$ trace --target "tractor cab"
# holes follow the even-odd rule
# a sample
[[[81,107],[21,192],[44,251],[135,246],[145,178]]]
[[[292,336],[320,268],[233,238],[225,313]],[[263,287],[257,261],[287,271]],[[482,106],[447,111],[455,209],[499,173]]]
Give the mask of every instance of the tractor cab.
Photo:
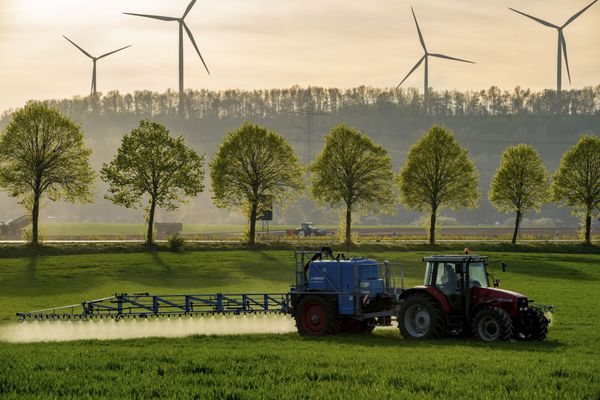
[[[426,266],[423,285],[406,290],[400,297],[401,304],[398,316],[399,326],[403,336],[413,339],[439,337],[446,333],[462,333],[473,332],[478,339],[486,341],[507,340],[511,338],[530,340],[545,338],[549,322],[539,307],[530,307],[531,301],[522,294],[498,288],[500,282],[487,271],[488,258],[484,256],[470,255],[466,248],[464,255],[437,255],[425,257]],[[506,263],[502,263],[502,269],[505,270]]]

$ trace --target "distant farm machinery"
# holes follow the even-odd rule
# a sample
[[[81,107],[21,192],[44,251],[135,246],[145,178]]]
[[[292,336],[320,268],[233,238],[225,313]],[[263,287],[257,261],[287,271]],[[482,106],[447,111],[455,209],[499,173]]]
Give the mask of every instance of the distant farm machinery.
[[[21,239],[22,234],[22,230],[30,224],[29,216],[24,215],[15,219],[8,222],[9,223],[0,222],[0,236],[4,239],[9,239],[13,240],[17,239]]]
[[[549,321],[543,312],[553,312],[552,306],[531,305],[533,301],[518,293],[498,289],[499,280],[491,279],[494,287],[490,287],[490,275],[487,270],[487,257],[467,254],[424,257],[426,267],[424,284],[404,290],[404,273],[402,269],[400,289],[396,287],[396,277],[388,261],[381,263],[363,258],[346,259],[343,254],[334,255],[330,248],[325,247],[316,252],[295,251],[296,282],[287,293],[151,295],[147,293],[120,294],[79,304],[28,312],[17,312],[18,320],[74,320],[139,318],[144,319],[164,317],[188,317],[213,315],[286,314],[294,318],[298,332],[304,336],[318,336],[342,333],[363,333],[372,331],[376,326],[390,326],[396,320],[401,334],[408,339],[418,340],[439,338],[445,335],[473,334],[476,339],[489,342],[507,340],[542,340],[546,337]]]

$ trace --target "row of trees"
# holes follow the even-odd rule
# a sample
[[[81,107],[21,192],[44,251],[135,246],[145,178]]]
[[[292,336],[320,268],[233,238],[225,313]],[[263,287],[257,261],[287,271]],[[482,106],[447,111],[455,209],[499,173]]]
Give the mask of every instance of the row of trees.
[[[200,90],[188,90],[185,95],[185,113],[190,119],[211,118],[233,118],[252,119],[285,116],[308,107],[335,115],[341,113],[362,110],[375,110],[413,116],[426,115],[434,117],[470,117],[514,115],[548,115],[557,113],[559,98],[554,90],[534,91],[518,87],[511,91],[502,90],[494,86],[486,90],[472,91],[430,91],[427,109],[424,104],[423,95],[413,88],[386,89],[362,86],[349,89],[314,87],[304,88],[295,86],[285,89],[270,89],[247,91],[237,89],[220,91]],[[171,90],[161,93],[142,90],[128,95],[116,91],[85,97],[48,101],[49,105],[69,115],[78,115],[89,113],[104,115],[131,114],[141,118],[178,115],[178,92]],[[600,86],[563,91],[560,101],[562,113],[572,115],[596,115],[600,109]]]
[[[292,148],[282,136],[256,125],[246,123],[227,135],[209,165],[213,200],[218,207],[239,209],[245,212],[250,222],[248,242],[254,244],[256,218],[275,203],[284,203],[306,188],[306,171],[310,172],[310,189],[314,198],[333,207],[344,206],[345,243],[351,243],[352,215],[358,213],[378,213],[391,210],[397,198],[409,209],[430,213],[429,242],[435,244],[436,218],[443,208],[475,208],[481,195],[477,187],[478,173],[466,149],[461,146],[450,131],[435,125],[410,148],[406,162],[395,177],[387,150],[374,142],[366,135],[344,125],[335,126],[326,137],[323,151],[307,169],[300,164]],[[90,149],[85,147],[81,130],[73,121],[43,103],[32,102],[15,112],[0,140],[0,186],[19,199],[30,212],[32,221],[32,242],[37,244],[39,207],[42,198],[89,202],[94,173],[89,164]],[[112,161],[103,165],[99,176],[110,185],[106,199],[126,207],[143,207],[147,214],[147,243],[152,244],[154,215],[157,207],[172,210],[204,190],[204,158],[186,145],[182,137],[175,138],[160,124],[145,120],[124,137]],[[585,134],[575,146],[565,153],[552,180],[534,147],[524,144],[508,147],[504,152],[488,193],[490,200],[500,211],[516,213],[513,243],[516,242],[520,221],[526,213],[539,207],[550,199],[571,208],[585,219],[585,242],[591,243],[591,220],[600,210],[600,137]]]

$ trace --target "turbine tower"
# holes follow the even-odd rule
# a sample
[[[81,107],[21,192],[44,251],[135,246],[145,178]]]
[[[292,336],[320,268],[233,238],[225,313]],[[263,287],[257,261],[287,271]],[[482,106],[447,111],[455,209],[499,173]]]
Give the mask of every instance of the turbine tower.
[[[184,71],[183,73],[184,66],[183,59],[184,61],[183,44],[183,30],[185,30],[196,51],[200,58],[209,76],[210,72],[202,56],[191,32],[184,20],[194,5],[197,0],[191,0],[181,18],[163,16],[132,13],[124,13],[124,14],[161,20],[162,21],[177,21],[179,25],[179,112],[182,117],[184,114]]]
[[[399,88],[406,79],[424,62],[424,102],[426,106],[428,103],[428,89],[429,85],[428,76],[428,57],[433,57],[474,64],[474,62],[445,55],[437,53],[429,53],[425,44],[425,42],[417,21],[413,8],[411,7],[412,14],[415,22],[421,45],[424,51],[424,55],[408,73],[404,78],[398,85],[397,88]]]
[[[104,54],[98,57],[95,57],[91,55],[82,48],[67,37],[63,35],[63,37],[93,61],[93,68],[91,88],[91,95],[95,98],[97,86],[96,85],[96,62],[101,59],[115,53],[125,49],[132,46],[130,45],[126,46],[110,52]]]
[[[562,30],[566,27],[583,13],[595,3],[599,0],[594,0],[594,1],[568,19],[562,26],[558,26],[551,23],[509,7],[510,10],[529,18],[545,26],[557,29],[558,33],[557,69],[557,95],[560,99],[562,84],[562,62],[563,54],[569,81],[571,84],[571,80],[568,62],[566,41]]]

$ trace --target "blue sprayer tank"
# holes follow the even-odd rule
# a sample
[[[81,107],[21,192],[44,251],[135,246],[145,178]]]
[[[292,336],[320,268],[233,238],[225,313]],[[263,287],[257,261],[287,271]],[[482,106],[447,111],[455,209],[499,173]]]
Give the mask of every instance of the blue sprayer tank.
[[[380,275],[379,266],[376,261],[363,258],[354,258],[347,260],[315,260],[310,263],[306,275],[306,290],[333,293],[338,296],[338,311],[340,315],[354,315],[356,311],[356,301],[367,302],[371,299],[375,299],[377,295],[385,292],[384,280]]]

